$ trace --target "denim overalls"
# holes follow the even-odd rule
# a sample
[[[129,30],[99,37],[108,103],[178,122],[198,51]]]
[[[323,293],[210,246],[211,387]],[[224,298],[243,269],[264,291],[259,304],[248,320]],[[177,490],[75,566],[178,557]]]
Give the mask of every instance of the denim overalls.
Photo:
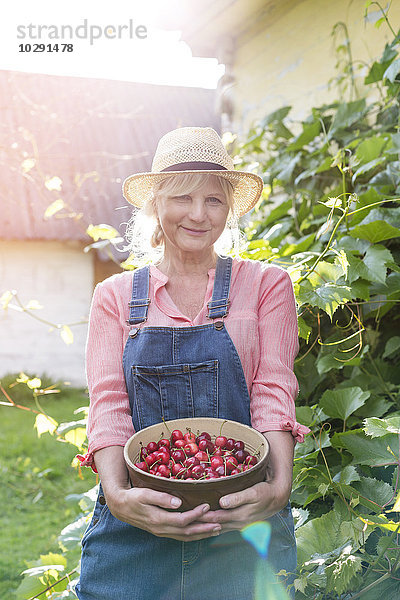
[[[216,417],[234,420],[250,425],[250,399],[240,359],[223,321],[229,311],[229,295],[232,261],[229,257],[218,257],[212,299],[208,304],[210,324],[190,327],[144,327],[149,303],[149,268],[145,267],[136,271],[134,275],[128,323],[132,326],[123,354],[123,365],[135,431],[164,420],[188,417]],[[92,520],[82,539],[81,577],[76,589],[80,600],[215,600],[251,600],[253,596],[255,570],[258,559],[256,551],[235,531],[198,541],[184,542],[157,536],[118,520],[109,512],[101,487]],[[268,560],[277,572],[282,569],[294,573],[296,566],[296,550],[290,505],[271,518],[272,534]]]

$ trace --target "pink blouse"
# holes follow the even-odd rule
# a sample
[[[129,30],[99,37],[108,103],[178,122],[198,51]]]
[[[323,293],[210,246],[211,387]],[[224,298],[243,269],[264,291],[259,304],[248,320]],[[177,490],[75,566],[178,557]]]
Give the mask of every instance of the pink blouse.
[[[279,267],[251,260],[233,259],[231,285],[229,297],[231,302],[225,325],[240,357],[249,393],[252,426],[260,432],[279,430],[290,431],[297,441],[302,442],[310,429],[296,422],[294,401],[298,392],[298,385],[293,370],[294,359],[298,351],[297,318],[292,284],[288,274]],[[87,431],[90,448],[83,464],[92,464],[94,452],[104,447],[124,444],[134,432],[122,365],[122,355],[130,328],[125,321],[128,317],[128,303],[131,298],[133,272],[125,272],[109,278],[96,286],[91,307],[86,353],[86,367],[90,398],[90,405]],[[170,297],[165,287],[168,279],[156,266],[150,266],[150,303],[147,321],[140,326],[190,327],[211,323],[207,316],[207,302],[211,299],[215,273],[215,268],[208,270],[208,284],[202,309],[193,321],[181,313]]]

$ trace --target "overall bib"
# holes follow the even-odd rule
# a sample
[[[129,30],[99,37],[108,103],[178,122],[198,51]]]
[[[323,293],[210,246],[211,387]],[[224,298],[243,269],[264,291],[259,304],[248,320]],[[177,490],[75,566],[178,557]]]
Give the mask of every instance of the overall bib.
[[[208,304],[208,317],[212,320],[211,324],[189,327],[145,327],[149,302],[149,268],[145,267],[136,271],[134,275],[128,323],[132,326],[123,354],[123,366],[135,431],[164,420],[188,417],[216,417],[229,419],[250,425],[250,399],[240,359],[223,321],[229,311],[229,296],[232,262],[230,258],[218,257],[212,299]],[[109,512],[100,484],[100,489],[92,520],[82,539],[81,578],[75,589],[80,600],[215,600],[249,600],[253,599],[254,579],[258,555],[251,545],[245,542],[237,530],[199,541],[183,542],[168,538],[159,537],[118,520]],[[268,560],[276,572],[282,569],[294,573],[296,566],[296,548],[291,510],[289,505],[270,519],[272,534]]]

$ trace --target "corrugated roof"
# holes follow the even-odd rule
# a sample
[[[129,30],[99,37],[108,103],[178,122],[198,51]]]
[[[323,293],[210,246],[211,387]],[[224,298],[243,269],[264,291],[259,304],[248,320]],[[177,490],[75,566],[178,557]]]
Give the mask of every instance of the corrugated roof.
[[[166,86],[95,79],[63,77],[5,71],[0,71],[0,239],[49,239],[90,241],[85,231],[88,224],[108,223],[121,231],[120,225],[130,217],[131,209],[122,196],[121,183],[130,173],[150,170],[152,157],[159,139],[166,132],[180,126],[210,126],[220,131],[219,119],[215,112],[215,90]],[[67,206],[48,219],[44,219],[45,209],[60,197]],[[61,189],[47,189],[57,183],[56,176],[61,180]]]

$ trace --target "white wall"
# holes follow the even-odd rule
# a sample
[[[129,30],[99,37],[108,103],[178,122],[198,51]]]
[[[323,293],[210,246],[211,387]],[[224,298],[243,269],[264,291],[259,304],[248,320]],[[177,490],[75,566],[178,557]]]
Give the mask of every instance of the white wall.
[[[93,259],[90,253],[84,254],[79,243],[72,242],[64,243],[48,241],[0,241],[0,296],[7,290],[16,290],[21,301],[25,305],[31,300],[37,300],[44,308],[33,311],[35,315],[51,322],[65,324],[83,320],[87,320],[93,288]],[[24,371],[31,374],[40,376],[46,374],[56,381],[69,381],[72,385],[85,386],[84,352],[87,329],[86,324],[71,327],[75,341],[70,345],[65,344],[57,330],[9,307],[6,312],[0,307],[0,377],[9,372]],[[16,305],[15,299],[11,302]]]

